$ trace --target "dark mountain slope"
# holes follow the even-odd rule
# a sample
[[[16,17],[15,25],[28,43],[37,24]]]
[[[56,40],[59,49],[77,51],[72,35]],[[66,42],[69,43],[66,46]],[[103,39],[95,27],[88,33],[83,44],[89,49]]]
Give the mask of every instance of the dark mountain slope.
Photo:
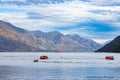
[[[96,51],[97,52],[119,52],[120,54],[120,36],[117,37],[112,41],[101,48]]]

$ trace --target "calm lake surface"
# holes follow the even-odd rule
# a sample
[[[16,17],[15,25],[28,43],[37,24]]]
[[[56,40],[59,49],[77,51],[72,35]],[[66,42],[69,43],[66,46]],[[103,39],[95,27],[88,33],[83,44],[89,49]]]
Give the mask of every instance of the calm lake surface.
[[[120,54],[114,53],[0,53],[0,80],[120,80]],[[50,58],[47,60],[40,60],[38,57],[42,55],[46,55]],[[103,59],[108,55],[116,57],[115,58],[115,60],[107,60]],[[38,59],[40,61],[38,62],[33,62],[34,59]]]

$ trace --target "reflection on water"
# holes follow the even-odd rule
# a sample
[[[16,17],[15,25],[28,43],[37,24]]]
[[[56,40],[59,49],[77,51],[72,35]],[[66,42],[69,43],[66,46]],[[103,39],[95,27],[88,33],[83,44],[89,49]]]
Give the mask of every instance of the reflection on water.
[[[100,67],[102,68],[90,67],[69,67],[69,68],[54,67],[46,68],[48,67],[42,68],[30,68],[20,67],[4,66],[0,66],[0,80],[120,80],[119,77],[120,79],[120,68],[106,68]]]
[[[47,60],[41,60],[39,59],[39,62],[35,63],[33,61],[34,59],[39,58],[39,56],[44,54],[42,53],[32,53],[34,54],[28,53],[23,53],[25,54],[17,53],[1,53],[0,58],[0,80],[120,80],[120,59],[120,55],[118,54],[91,54],[89,53],[83,54],[73,53],[75,54],[53,53],[54,54],[48,53],[44,53],[45,55],[49,56],[49,59]],[[108,61],[103,58],[107,55],[113,55],[115,56],[115,60],[111,61]],[[63,56],[62,60],[61,57],[61,56]]]

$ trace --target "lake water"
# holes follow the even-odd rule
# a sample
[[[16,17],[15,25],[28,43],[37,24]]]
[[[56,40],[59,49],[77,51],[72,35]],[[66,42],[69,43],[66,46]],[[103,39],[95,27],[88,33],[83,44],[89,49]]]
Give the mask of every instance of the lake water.
[[[114,53],[0,53],[0,80],[120,80],[120,54]],[[47,60],[40,60],[38,57],[42,55],[46,55],[50,58]],[[103,59],[108,55],[116,57],[115,58],[115,60],[107,60]],[[38,59],[40,61],[38,62],[33,62],[34,59]],[[62,59],[61,57],[62,55]]]

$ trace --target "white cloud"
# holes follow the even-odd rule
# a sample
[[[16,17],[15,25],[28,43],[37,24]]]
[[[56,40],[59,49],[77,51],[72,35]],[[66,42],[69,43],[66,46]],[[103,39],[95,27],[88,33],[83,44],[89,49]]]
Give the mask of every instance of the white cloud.
[[[79,23],[79,24],[82,23],[87,22],[91,20],[95,20],[103,22],[116,26],[116,27],[120,25],[119,23],[120,19],[120,15],[119,17],[120,11],[120,6],[117,5],[113,6],[102,6],[99,4],[109,4],[109,2],[108,0],[94,0],[90,2],[75,1],[58,4],[49,4],[35,5],[17,6],[1,6],[1,8],[4,7],[17,9],[23,11],[21,12],[10,12],[0,13],[0,19],[3,20],[10,22],[17,26],[19,26],[22,28],[24,28],[30,30],[39,30],[37,29],[44,31],[53,31],[54,29],[59,27],[62,26],[66,27],[73,26]],[[79,28],[75,29],[73,27],[73,30],[60,30],[64,33],[77,33],[86,37],[87,36],[93,38],[92,36],[88,36],[92,33],[87,33],[90,31],[86,31]],[[110,4],[119,2],[119,0],[112,0],[111,2],[110,0]],[[102,40],[95,40],[100,42],[100,41],[104,42],[103,38]],[[31,15],[27,13],[32,13],[36,15]],[[39,17],[38,19],[32,17]],[[31,17],[33,18],[30,18]]]

